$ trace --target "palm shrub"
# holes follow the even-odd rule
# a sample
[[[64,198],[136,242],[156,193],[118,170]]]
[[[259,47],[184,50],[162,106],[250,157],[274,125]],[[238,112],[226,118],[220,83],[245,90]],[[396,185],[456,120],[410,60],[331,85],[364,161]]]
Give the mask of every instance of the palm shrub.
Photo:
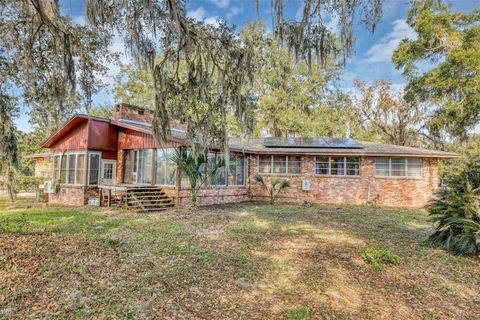
[[[199,191],[206,183],[209,177],[210,177],[216,173],[218,169],[225,166],[225,162],[223,159],[219,159],[216,163],[212,164],[213,163],[207,164],[213,167],[206,170],[207,162],[207,156],[203,153],[198,154],[198,156],[193,156],[193,153],[188,151],[187,148],[179,148],[176,153],[172,158],[173,161],[182,174],[187,177],[190,185],[190,195],[192,206],[196,208]]]
[[[274,204],[274,202],[278,194],[282,192],[291,186],[290,181],[288,180],[281,180],[276,177],[273,177],[269,186],[266,185],[262,176],[261,175],[257,175],[256,177],[256,181],[259,182],[264,189],[267,190],[270,198],[270,204]]]
[[[456,171],[451,170],[446,172],[442,178],[442,186],[438,192],[436,197],[429,206],[428,210],[434,224],[434,231],[429,238],[432,244],[442,246],[453,253],[465,255],[470,254],[476,254],[480,252],[480,156],[475,156],[458,163]]]

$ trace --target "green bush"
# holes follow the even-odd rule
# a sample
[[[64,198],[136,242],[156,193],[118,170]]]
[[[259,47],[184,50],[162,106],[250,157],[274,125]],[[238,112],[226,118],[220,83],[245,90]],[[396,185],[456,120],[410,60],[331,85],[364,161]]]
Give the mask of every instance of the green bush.
[[[291,186],[291,184],[289,180],[281,180],[276,177],[272,178],[269,186],[265,183],[263,178],[261,175],[257,175],[255,178],[257,182],[259,182],[263,189],[267,190],[270,198],[270,204],[274,204],[276,198],[280,193],[284,191]]]
[[[377,249],[369,248],[366,252],[361,255],[364,261],[370,266],[372,270],[377,271],[381,271],[385,270],[385,265],[391,264],[392,265],[397,265],[401,262],[401,258],[391,253],[389,249]]]
[[[17,191],[24,191],[31,192],[35,191],[38,187],[39,184],[43,182],[42,178],[31,176],[19,175],[18,178],[18,184]]]
[[[434,225],[434,231],[429,237],[430,242],[434,245],[442,246],[455,254],[478,254],[480,251],[480,156],[474,156],[457,163],[457,170],[449,170],[444,173],[442,179],[442,186],[437,194],[436,199],[432,201],[429,207],[429,214]]]
[[[308,307],[306,306],[301,306],[287,310],[287,319],[292,320],[305,320],[310,318],[310,311]]]

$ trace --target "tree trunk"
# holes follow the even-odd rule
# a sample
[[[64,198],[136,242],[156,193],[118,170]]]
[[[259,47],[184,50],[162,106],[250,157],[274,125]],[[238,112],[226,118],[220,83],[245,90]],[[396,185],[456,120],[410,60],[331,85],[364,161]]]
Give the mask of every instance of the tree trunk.
[[[11,202],[14,203],[16,202],[15,183],[15,174],[11,167],[7,165],[7,167],[5,177],[6,178],[5,185]]]

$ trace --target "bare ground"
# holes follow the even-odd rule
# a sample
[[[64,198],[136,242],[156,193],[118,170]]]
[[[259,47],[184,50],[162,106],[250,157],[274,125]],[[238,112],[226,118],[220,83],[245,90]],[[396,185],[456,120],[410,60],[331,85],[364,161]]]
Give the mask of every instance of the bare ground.
[[[112,209],[91,208],[39,207],[27,201],[13,207],[0,201],[0,318],[191,319],[480,319],[480,262],[478,258],[454,256],[440,249],[430,247],[424,242],[430,230],[425,212],[363,207],[305,207],[289,205],[272,206],[255,203],[250,203],[203,208],[195,212],[176,210],[147,215]],[[399,265],[387,265],[384,271],[374,271],[360,256],[369,248],[387,248],[401,259]],[[291,311],[299,308],[308,312],[296,315]]]

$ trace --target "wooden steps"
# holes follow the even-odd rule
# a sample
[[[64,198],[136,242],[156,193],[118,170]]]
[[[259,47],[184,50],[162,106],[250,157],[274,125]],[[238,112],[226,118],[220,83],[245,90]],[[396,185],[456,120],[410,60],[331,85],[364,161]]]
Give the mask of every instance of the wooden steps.
[[[156,186],[131,186],[133,187],[128,187],[124,196],[124,202],[128,208],[141,212],[153,212],[165,210],[169,208],[174,206],[173,199],[169,198],[161,188]]]

